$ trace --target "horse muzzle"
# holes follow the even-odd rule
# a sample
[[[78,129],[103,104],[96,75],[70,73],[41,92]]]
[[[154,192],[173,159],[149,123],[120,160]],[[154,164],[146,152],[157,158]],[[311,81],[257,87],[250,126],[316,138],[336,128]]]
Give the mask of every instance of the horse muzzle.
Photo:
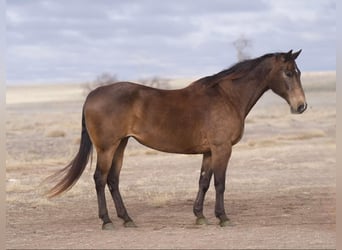
[[[291,107],[291,113],[294,114],[300,114],[304,112],[307,108],[307,103],[303,102],[305,103],[300,104],[295,108]]]

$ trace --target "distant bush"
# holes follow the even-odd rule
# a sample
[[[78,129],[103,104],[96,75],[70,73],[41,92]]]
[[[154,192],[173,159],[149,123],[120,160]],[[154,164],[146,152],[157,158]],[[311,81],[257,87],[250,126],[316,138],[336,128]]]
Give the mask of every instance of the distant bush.
[[[98,87],[114,83],[119,81],[116,75],[117,74],[103,73],[99,75],[93,81],[84,85],[84,95],[88,95],[90,91],[91,91]],[[137,83],[147,86],[155,88],[165,89],[169,89],[170,87],[169,82],[171,81],[168,79],[157,76],[153,76],[155,77],[146,78],[142,78],[137,81]]]
[[[138,83],[140,83],[146,86],[152,87],[154,88],[169,89],[170,87],[169,82],[171,81],[168,79],[157,76],[156,76],[149,78],[145,78],[138,80]]]
[[[84,85],[84,94],[87,95],[88,95],[89,92],[98,87],[118,82],[118,79],[116,75],[117,74],[103,73],[96,77],[94,81],[91,82]]]

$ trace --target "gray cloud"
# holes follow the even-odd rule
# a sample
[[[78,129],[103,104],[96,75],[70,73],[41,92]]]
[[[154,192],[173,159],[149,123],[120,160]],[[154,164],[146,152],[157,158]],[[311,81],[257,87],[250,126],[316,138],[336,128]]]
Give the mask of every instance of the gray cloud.
[[[236,57],[232,42],[243,34],[252,41],[253,46],[250,50],[252,56],[258,56],[270,52],[303,48],[303,53],[299,59],[301,70],[316,70],[335,69],[336,5],[335,1],[316,0],[286,1],[261,0],[257,1],[204,0],[166,1],[142,0],[119,1],[61,0],[57,1],[47,0],[24,1],[18,0],[7,1],[7,75],[9,83],[24,81],[84,81],[94,79],[96,75],[105,72],[117,73],[120,78],[127,80],[151,75],[180,76],[201,76],[214,73],[235,62]]]

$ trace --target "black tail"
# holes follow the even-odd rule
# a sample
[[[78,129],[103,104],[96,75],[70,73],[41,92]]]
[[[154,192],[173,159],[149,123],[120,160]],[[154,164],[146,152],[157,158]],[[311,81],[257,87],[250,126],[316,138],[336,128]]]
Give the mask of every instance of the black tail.
[[[92,150],[92,143],[85,125],[84,111],[82,114],[82,131],[80,145],[79,150],[77,154],[71,162],[65,167],[61,170],[47,178],[52,179],[61,178],[59,182],[47,192],[47,196],[51,198],[60,194],[70,189],[77,181],[80,177],[84,170],[89,160]]]

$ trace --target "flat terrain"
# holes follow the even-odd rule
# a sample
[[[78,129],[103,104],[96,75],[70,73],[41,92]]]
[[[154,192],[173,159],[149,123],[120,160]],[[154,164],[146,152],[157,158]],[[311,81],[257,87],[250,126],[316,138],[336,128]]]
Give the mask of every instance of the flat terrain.
[[[281,99],[270,92],[266,93],[247,117],[244,138],[234,147],[232,157],[228,167],[225,200],[226,210],[234,226],[221,229],[214,215],[214,186],[212,182],[205,203],[205,213],[211,224],[207,226],[197,226],[191,209],[197,192],[201,155],[182,155],[161,153],[141,146],[131,138],[125,156],[121,179],[121,192],[127,208],[139,228],[124,228],[121,221],[116,216],[114,205],[108,192],[107,197],[110,214],[115,226],[115,231],[102,231],[98,211],[94,184],[92,176],[95,168],[94,164],[87,168],[76,185],[68,192],[57,198],[49,200],[42,195],[52,184],[43,183],[44,178],[65,166],[77,151],[80,137],[81,111],[84,98],[82,87],[75,85],[63,85],[7,87],[7,116],[6,120],[7,148],[6,184],[7,198],[6,248],[54,248],[102,248],[142,248],[146,249],[161,248],[241,248],[288,248],[292,249],[307,248],[336,248],[335,220],[336,208],[336,181],[335,177],[336,163],[336,94],[335,90],[336,74],[332,73],[308,74],[303,74],[303,84],[306,91],[308,109],[303,115],[291,115],[288,105]]]

